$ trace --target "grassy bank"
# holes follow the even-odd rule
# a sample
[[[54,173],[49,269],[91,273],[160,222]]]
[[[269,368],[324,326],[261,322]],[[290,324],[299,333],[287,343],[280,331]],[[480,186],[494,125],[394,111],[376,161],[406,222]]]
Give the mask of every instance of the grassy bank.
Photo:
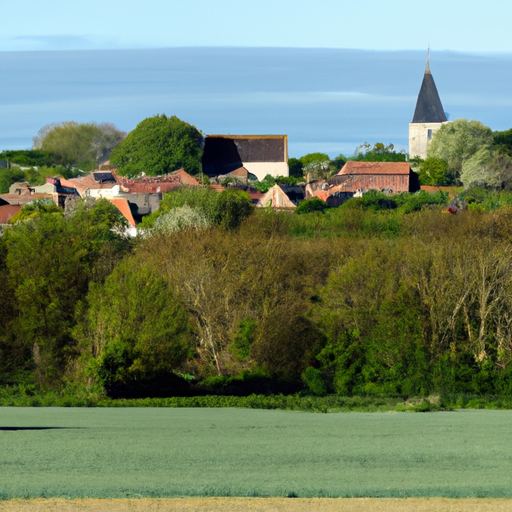
[[[384,412],[388,411],[423,412],[458,409],[486,409],[505,410],[512,409],[512,396],[474,395],[455,395],[420,397],[382,396],[359,396],[345,397],[336,395],[316,396],[296,394],[292,395],[273,395],[269,396],[252,394],[246,397],[218,395],[187,397],[131,399],[112,399],[100,392],[81,391],[73,393],[53,392],[37,393],[33,390],[22,387],[0,387],[0,407],[150,407],[187,408],[236,408],[282,410],[325,413],[350,411],[365,412]]]

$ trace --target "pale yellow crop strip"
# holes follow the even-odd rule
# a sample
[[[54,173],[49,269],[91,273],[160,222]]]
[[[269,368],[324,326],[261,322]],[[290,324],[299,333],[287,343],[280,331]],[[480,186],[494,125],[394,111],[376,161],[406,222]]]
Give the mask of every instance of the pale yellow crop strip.
[[[151,499],[90,499],[68,500],[51,498],[53,499],[10,500],[0,501],[0,512],[179,512],[323,512],[455,512],[503,512],[512,510],[512,499],[468,499],[422,498],[392,499],[382,498],[340,498],[336,499],[324,498],[305,499],[299,498],[207,498]]]

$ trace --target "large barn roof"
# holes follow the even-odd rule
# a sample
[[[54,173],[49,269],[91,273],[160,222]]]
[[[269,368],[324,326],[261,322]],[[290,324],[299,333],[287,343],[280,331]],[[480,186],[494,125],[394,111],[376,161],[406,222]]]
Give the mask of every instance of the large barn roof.
[[[203,172],[210,176],[224,175],[243,167],[244,163],[259,162],[288,162],[287,135],[207,135],[205,139],[205,146],[202,160]]]
[[[356,161],[348,161],[339,172],[338,175],[345,175],[349,174],[352,175],[409,175],[410,171],[410,164],[407,162],[378,162]]]

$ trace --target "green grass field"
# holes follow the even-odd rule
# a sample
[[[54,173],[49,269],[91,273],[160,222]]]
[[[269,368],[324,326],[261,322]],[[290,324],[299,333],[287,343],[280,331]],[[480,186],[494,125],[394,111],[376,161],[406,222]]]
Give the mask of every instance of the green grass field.
[[[512,411],[469,410],[421,414],[401,413],[346,413],[316,414],[300,412],[232,409],[98,408],[0,408],[0,497],[6,499],[16,497],[98,497],[102,498],[202,496],[395,497],[512,497]]]

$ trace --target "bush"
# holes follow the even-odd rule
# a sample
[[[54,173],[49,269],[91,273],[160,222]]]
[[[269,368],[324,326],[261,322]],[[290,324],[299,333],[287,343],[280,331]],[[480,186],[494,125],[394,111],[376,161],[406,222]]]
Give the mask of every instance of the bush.
[[[308,199],[300,202],[295,210],[295,214],[304,214],[314,212],[324,212],[328,207],[326,202],[320,199],[315,197],[315,198]]]

